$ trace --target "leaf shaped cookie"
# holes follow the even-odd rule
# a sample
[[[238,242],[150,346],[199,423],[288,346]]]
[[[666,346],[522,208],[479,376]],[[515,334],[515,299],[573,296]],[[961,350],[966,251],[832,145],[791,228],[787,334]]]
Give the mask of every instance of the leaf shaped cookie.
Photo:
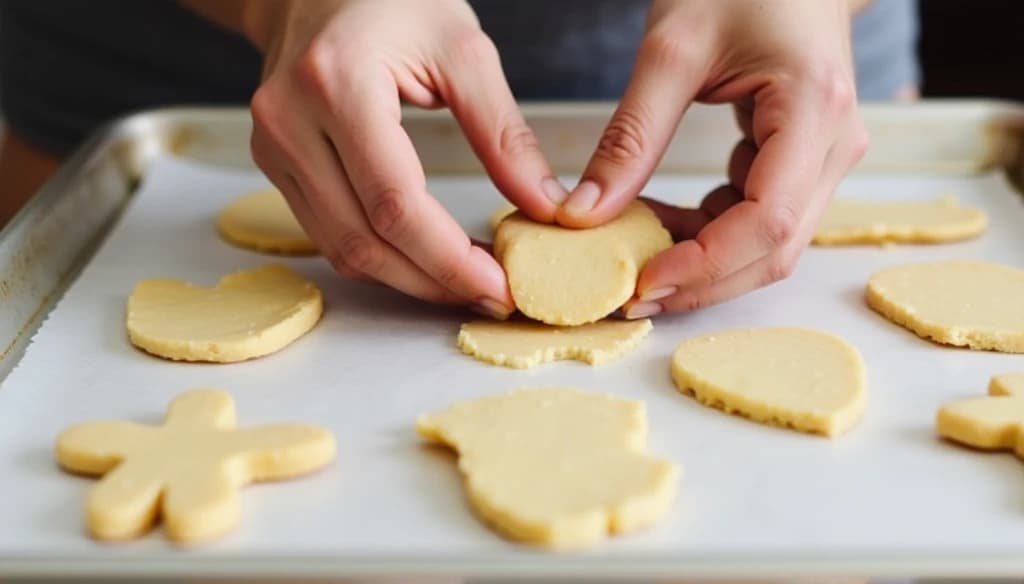
[[[643,403],[571,389],[524,389],[456,404],[441,412],[420,417],[416,429],[426,439],[448,445],[459,453],[459,468],[465,476],[470,502],[482,517],[506,535],[517,540],[557,548],[580,547],[598,541],[609,533],[630,532],[654,522],[669,509],[675,493],[679,472],[675,465],[645,454],[646,418]]]
[[[206,389],[184,392],[171,403],[162,427],[115,421],[86,422],[66,430],[57,439],[56,453],[59,464],[71,472],[104,476],[91,492],[86,505],[88,528],[99,539],[123,539],[141,536],[160,515],[169,536],[179,541],[192,542],[220,535],[236,524],[240,514],[238,490],[250,482],[286,479],[316,470],[334,459],[335,443],[330,433],[314,426],[287,424],[237,430],[234,403],[229,394],[219,390]]]
[[[867,284],[866,297],[868,305],[889,320],[906,328],[920,336],[945,344],[966,347],[977,350],[991,350],[1014,353],[1024,353],[1024,276],[1024,270],[991,262],[952,260],[901,265],[882,270],[872,276]]]
[[[213,288],[203,288],[180,280],[164,279],[145,280],[137,284],[128,302],[126,325],[132,344],[154,355],[174,360],[218,362],[235,362],[265,355],[281,349],[306,333],[317,323],[322,313],[322,298],[320,289],[284,265],[272,265],[227,275]]]
[[[701,403],[763,423],[831,436],[842,434],[853,427],[862,416],[866,402],[866,377],[862,358],[856,349],[838,337],[818,331],[796,328],[766,328],[727,331],[686,340],[676,349],[672,363],[672,376],[680,391],[693,396]]]
[[[672,239],[653,212],[643,202],[634,202],[616,219],[602,226],[581,230],[534,222],[518,212],[501,221],[495,235],[495,254],[507,273],[512,296],[519,310],[529,317],[549,324],[574,326],[596,321],[619,309],[634,293],[640,270],[656,254],[672,245]]]
[[[478,321],[462,324],[458,338],[458,345],[463,352],[485,362],[513,368],[528,368],[551,361],[560,360],[576,360],[596,365],[612,360],[635,348],[651,329],[652,325],[649,319],[631,321],[617,320],[605,320],[574,327],[560,327],[533,322],[495,321]]]

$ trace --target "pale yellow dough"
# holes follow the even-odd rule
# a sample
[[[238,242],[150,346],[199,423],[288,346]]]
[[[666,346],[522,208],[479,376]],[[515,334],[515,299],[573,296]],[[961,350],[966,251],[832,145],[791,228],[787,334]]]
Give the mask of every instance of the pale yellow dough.
[[[866,375],[863,360],[855,348],[837,336],[813,330],[796,328],[766,328],[727,331],[686,340],[675,351],[672,362],[672,376],[680,391],[693,396],[701,403],[763,423],[829,436],[837,436],[853,428],[862,417],[867,402]]]
[[[989,386],[989,397],[973,398],[955,401],[945,405],[939,410],[936,421],[938,433],[945,438],[976,448],[992,450],[1011,450],[1024,459],[1024,372],[993,377]]]
[[[99,539],[116,540],[139,537],[160,517],[170,538],[183,542],[194,542],[221,535],[237,524],[240,516],[238,489],[251,482],[285,479],[313,471],[329,463],[335,456],[335,441],[327,430],[294,423],[238,430],[232,396],[220,390],[204,389],[183,393],[171,403],[163,426],[151,426],[119,421],[84,422],[65,431],[57,438],[56,455],[60,466],[72,472],[90,475],[105,475],[92,490],[85,505],[89,532]]]
[[[516,540],[554,548],[577,548],[596,542],[610,533],[631,532],[653,523],[669,510],[676,490],[680,470],[671,463],[646,454],[646,417],[644,403],[572,389],[521,389],[511,393],[458,403],[439,413],[421,416],[416,427],[423,438],[450,446],[459,453],[459,468],[465,476],[469,499],[479,514],[504,534]]]
[[[234,273],[223,278],[215,288],[204,288],[180,280],[164,279],[145,280],[137,284],[127,304],[127,328],[132,344],[152,354],[173,360],[219,362],[236,362],[269,354],[279,350],[305,334],[318,322],[323,310],[321,291],[313,284],[282,264]]]
[[[864,200],[839,198],[832,201],[813,239],[815,245],[889,244],[894,243],[938,243],[956,241],[975,237],[983,233],[987,226],[987,215],[978,209],[958,206],[955,197],[949,196],[929,201],[898,201]]]
[[[867,285],[866,300],[872,308],[893,322],[903,326],[921,336],[944,344],[967,347],[977,350],[992,350],[1014,353],[1024,352],[1024,270],[988,262],[955,260],[902,265],[882,270],[871,277]]]
[[[216,222],[218,231],[225,240],[240,247],[264,252],[294,255],[312,255],[318,253],[318,248],[309,238],[293,214],[284,198],[277,190],[270,189],[246,195],[232,202],[221,211]]]
[[[621,307],[634,293],[640,271],[650,258],[673,245],[672,239],[653,212],[641,202],[634,202],[615,220],[595,228],[580,230],[533,222],[517,211],[500,223],[495,236],[495,254],[506,270],[512,295],[519,310],[529,317],[549,324],[573,326],[599,320]]]
[[[458,346],[465,353],[479,360],[501,366],[516,368],[529,368],[554,360],[578,360],[593,365],[599,365],[617,358],[634,349],[651,330],[652,325],[649,319],[632,321],[618,321],[606,320],[574,327],[560,327],[532,322],[513,322],[479,321],[463,324],[458,337]]]
[[[504,219],[517,211],[516,207],[510,203],[504,203],[493,212],[489,218],[488,223],[492,234],[495,233],[498,227]]]

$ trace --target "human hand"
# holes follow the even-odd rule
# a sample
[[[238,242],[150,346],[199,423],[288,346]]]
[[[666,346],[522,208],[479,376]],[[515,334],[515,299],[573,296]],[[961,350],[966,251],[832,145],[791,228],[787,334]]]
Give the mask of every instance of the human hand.
[[[251,145],[254,160],[287,199],[301,224],[340,274],[353,278],[375,280],[419,298],[435,302],[468,303],[496,318],[505,318],[515,309],[502,268],[488,253],[473,244],[457,223],[427,191],[424,171],[409,138],[401,126],[401,100],[422,108],[449,107],[495,184],[515,205],[537,220],[550,222],[567,193],[554,177],[508,88],[495,47],[481,29],[470,7],[463,0],[293,0],[281,2],[250,2],[244,20],[249,36],[265,53],[264,80],[250,103],[254,124]]]
[[[637,297],[625,306],[627,318],[642,318],[666,311],[686,311],[717,303],[787,277],[812,237],[835,186],[867,150],[868,137],[857,112],[847,0],[655,0],[631,82],[578,185],[556,216],[560,223],[575,227],[592,226],[614,218],[642,190],[668,145],[690,102],[732,103],[743,137],[733,150],[729,163],[728,182],[708,193],[698,209],[679,209],[665,205],[652,205],[679,243],[651,260],[638,278]]]

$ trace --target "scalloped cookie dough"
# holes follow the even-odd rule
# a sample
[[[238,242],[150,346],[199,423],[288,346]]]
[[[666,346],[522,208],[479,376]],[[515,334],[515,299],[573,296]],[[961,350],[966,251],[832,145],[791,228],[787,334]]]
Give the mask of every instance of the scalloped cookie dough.
[[[618,358],[637,347],[653,327],[650,319],[632,321],[619,321],[605,320],[574,327],[560,327],[533,322],[491,321],[476,321],[463,324],[458,335],[458,346],[464,353],[484,362],[500,366],[525,369],[556,360],[577,360],[593,365],[599,365]]]
[[[869,306],[889,320],[906,328],[920,336],[943,344],[966,347],[976,350],[990,350],[1013,353],[1024,353],[1024,270],[990,262],[953,260],[901,265],[881,270],[870,278],[866,291],[866,300]]]
[[[245,195],[233,201],[222,210],[216,220],[217,229],[222,238],[233,245],[260,252],[289,255],[314,255],[319,253],[318,248],[309,238],[295,217],[283,196],[276,189],[269,189]]]
[[[937,433],[942,437],[971,447],[988,450],[1011,450],[1024,459],[1024,372],[993,377],[989,385],[988,396],[953,401],[941,407],[936,418]]]
[[[573,389],[545,388],[528,389],[456,403],[442,412],[420,416],[416,429],[424,439],[446,445],[457,451],[470,502],[482,518],[512,539],[557,549],[585,547],[611,534],[631,532],[654,523],[668,511],[674,498],[680,471],[674,464],[646,454],[647,418],[644,403]]]
[[[203,388],[182,393],[170,404],[163,426],[152,426],[120,421],[87,422],[65,430],[57,439],[56,454],[59,465],[70,472],[103,477],[90,493],[85,507],[88,529],[97,539],[120,540],[142,536],[160,516],[169,537],[181,542],[196,542],[221,535],[238,523],[240,516],[238,490],[247,483],[291,478],[317,470],[332,461],[335,455],[334,438],[327,430],[303,424],[282,424],[237,430],[234,403],[228,392]]]
[[[986,214],[978,209],[959,206],[955,197],[949,196],[928,201],[905,201],[861,200],[849,198],[837,198],[831,202],[811,243],[822,246],[870,244],[881,245],[895,243],[938,243],[958,241],[979,236],[986,230],[988,221]]]
[[[169,279],[150,279],[137,284],[128,301],[126,325],[131,343],[146,352],[171,360],[216,362],[223,363],[241,361],[273,353],[293,342],[314,327],[321,317],[323,309],[321,292],[314,284],[284,265],[271,265],[226,275],[214,288],[200,287],[184,281]]]
[[[853,346],[836,336],[814,330],[797,328],[764,328],[726,331],[686,340],[675,351],[672,361],[672,377],[679,390],[705,405],[742,416],[758,422],[831,437],[845,433],[856,425],[863,415],[867,398],[865,367],[860,354]]]
[[[656,254],[672,246],[672,239],[655,214],[642,201],[631,204],[620,217],[602,226],[580,230],[533,222],[517,211],[501,222],[495,236],[495,255],[507,273],[512,296],[519,310],[528,317],[553,325],[573,326],[597,321],[618,309],[633,296],[640,270]]]

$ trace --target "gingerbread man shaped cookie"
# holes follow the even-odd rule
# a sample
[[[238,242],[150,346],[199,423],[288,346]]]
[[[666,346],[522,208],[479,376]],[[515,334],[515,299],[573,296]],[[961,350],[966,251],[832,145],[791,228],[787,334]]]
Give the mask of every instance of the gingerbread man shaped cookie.
[[[334,438],[325,429],[293,423],[237,430],[234,403],[228,392],[203,388],[183,393],[170,404],[164,425],[155,427],[120,421],[86,422],[64,431],[57,440],[56,451],[59,464],[68,471],[90,475],[105,475],[90,493],[86,506],[88,528],[99,539],[126,539],[142,535],[160,515],[170,537],[181,542],[192,542],[220,535],[237,523],[240,512],[237,490],[246,483],[289,478],[318,469],[332,460],[335,454]]]
[[[939,411],[937,418],[937,430],[940,435],[951,440],[980,449],[993,450],[1013,450],[1018,457],[1024,458],[1024,372],[994,376],[989,384],[989,396],[956,401],[945,405]]]

